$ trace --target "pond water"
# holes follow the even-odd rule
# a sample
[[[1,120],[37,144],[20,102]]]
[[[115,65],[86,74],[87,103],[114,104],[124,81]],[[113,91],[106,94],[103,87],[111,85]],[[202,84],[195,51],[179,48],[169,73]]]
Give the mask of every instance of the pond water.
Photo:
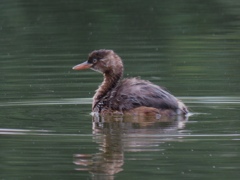
[[[176,0],[164,1],[151,0],[146,2],[133,0],[114,2],[105,0],[101,1],[54,1],[3,0],[0,6],[0,50],[0,83],[0,145],[0,179],[104,179],[108,180],[123,179],[240,179],[240,72],[240,21],[240,3],[236,0],[180,1]],[[103,48],[112,49],[123,58],[125,69],[125,77],[139,76],[154,83],[165,87],[189,107],[191,114],[187,118],[175,117],[168,119],[156,119],[149,117],[126,117],[118,116],[100,117],[91,115],[91,106],[93,93],[102,80],[102,75],[90,70],[76,72],[70,68],[86,59],[90,51]]]

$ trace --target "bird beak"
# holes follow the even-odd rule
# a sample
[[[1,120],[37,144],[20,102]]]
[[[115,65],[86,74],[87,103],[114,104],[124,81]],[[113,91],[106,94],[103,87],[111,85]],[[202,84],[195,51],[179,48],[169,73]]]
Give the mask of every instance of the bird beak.
[[[77,65],[72,68],[74,70],[80,70],[87,69],[91,68],[92,64],[91,64],[86,61],[82,63]]]

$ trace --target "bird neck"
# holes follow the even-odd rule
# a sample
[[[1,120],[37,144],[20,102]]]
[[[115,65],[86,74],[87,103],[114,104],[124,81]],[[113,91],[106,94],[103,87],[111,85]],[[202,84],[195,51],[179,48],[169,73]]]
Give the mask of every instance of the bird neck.
[[[113,73],[113,71],[111,71],[104,73],[104,79],[102,83],[96,91],[96,92],[93,98],[93,104],[92,109],[94,109],[97,105],[107,94],[109,92],[115,88],[119,82],[122,76],[123,72],[123,70],[117,73]]]

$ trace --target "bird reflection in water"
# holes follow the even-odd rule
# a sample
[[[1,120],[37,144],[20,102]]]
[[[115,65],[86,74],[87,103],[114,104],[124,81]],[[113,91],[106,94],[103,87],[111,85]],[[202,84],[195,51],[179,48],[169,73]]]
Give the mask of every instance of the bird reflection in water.
[[[160,145],[165,142],[174,140],[178,140],[178,136],[175,135],[181,135],[179,131],[184,128],[188,118],[184,116],[177,116],[165,117],[157,118],[153,116],[117,116],[101,116],[94,114],[93,117],[92,127],[93,127],[93,135],[94,140],[99,146],[99,152],[94,154],[74,154],[74,163],[78,166],[75,170],[84,171],[88,171],[94,175],[92,179],[101,179],[102,176],[105,179],[114,179],[114,175],[122,171],[123,171],[124,157],[124,153],[127,152],[163,151],[164,149]]]

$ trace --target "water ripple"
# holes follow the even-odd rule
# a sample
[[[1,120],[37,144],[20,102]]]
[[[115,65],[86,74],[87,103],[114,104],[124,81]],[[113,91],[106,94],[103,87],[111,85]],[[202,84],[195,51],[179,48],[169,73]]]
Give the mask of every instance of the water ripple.
[[[92,98],[64,98],[66,99],[50,100],[35,100],[23,101],[9,102],[1,103],[0,106],[27,106],[44,105],[66,105],[85,104],[91,104],[92,102]]]
[[[6,102],[0,103],[0,106],[25,106],[44,105],[64,105],[71,104],[69,105],[80,104],[91,104],[92,102],[92,98],[60,98],[62,99],[52,100],[36,100],[22,101]],[[206,97],[178,97],[186,103],[201,104],[201,103],[206,104],[204,103],[217,104],[240,104],[240,97],[227,97],[223,96],[211,97],[210,96],[208,97],[204,96]]]

